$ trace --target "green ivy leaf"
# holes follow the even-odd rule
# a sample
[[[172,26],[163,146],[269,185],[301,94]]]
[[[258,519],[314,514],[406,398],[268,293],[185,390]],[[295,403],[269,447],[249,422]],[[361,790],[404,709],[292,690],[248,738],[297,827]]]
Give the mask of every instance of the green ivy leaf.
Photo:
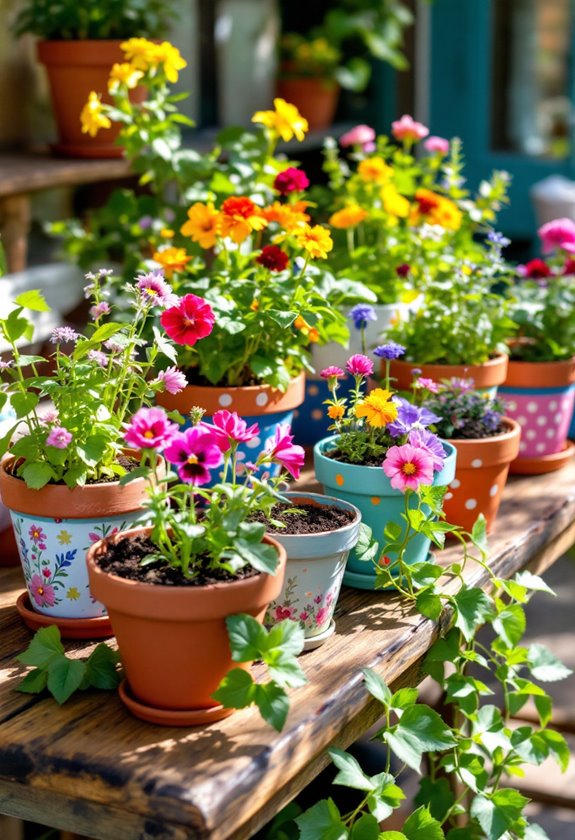
[[[417,702],[419,692],[417,688],[404,687],[393,694],[390,705],[392,709],[397,712],[401,711],[402,712]]]
[[[350,840],[378,840],[379,836],[379,825],[377,819],[371,814],[364,813],[353,825],[349,834]]]
[[[423,590],[417,594],[416,601],[416,606],[418,610],[422,615],[435,621],[438,620],[443,610],[443,606],[440,596],[429,590]]]
[[[51,466],[47,462],[38,461],[34,462],[26,463],[22,471],[22,477],[28,487],[32,489],[40,489],[46,485],[54,476],[54,472]]]
[[[403,832],[409,840],[444,840],[444,833],[439,822],[433,817],[427,807],[421,806],[409,816],[403,826]]]
[[[551,698],[546,695],[544,697],[536,696],[534,698],[534,703],[539,716],[541,726],[544,727],[551,721],[553,704]]]
[[[410,568],[410,575],[413,582],[416,587],[422,587],[432,586],[444,572],[443,568],[436,563],[425,562],[423,563],[413,564]]]
[[[488,549],[487,537],[486,520],[483,514],[480,514],[473,525],[471,533],[471,541],[484,555]]]
[[[51,311],[50,307],[47,303],[41,290],[36,289],[34,290],[29,290],[18,295],[15,299],[15,303],[19,306],[26,308],[32,311],[45,312]]]
[[[339,771],[333,781],[334,784],[342,785],[356,789],[367,791],[373,791],[377,786],[372,779],[365,774],[358,762],[353,756],[337,748],[330,748],[328,752],[333,762]]]
[[[397,726],[383,733],[383,738],[400,759],[413,769],[419,772],[422,755],[427,752],[441,751],[456,745],[456,740],[448,726],[444,723],[439,714],[425,705],[421,704],[408,708],[402,716]]]
[[[555,758],[562,772],[566,771],[570,761],[570,754],[569,747],[563,735],[555,730],[549,729],[545,729],[538,732],[540,737],[544,740],[548,747],[549,751]]]
[[[551,840],[547,834],[542,827],[537,824],[533,823],[526,827],[524,836],[524,840]]]
[[[482,795],[476,796],[471,805],[471,816],[478,821],[488,840],[498,840],[506,832],[513,829],[517,822],[521,818],[522,810],[529,800],[517,791],[510,789],[499,789],[489,797]]]
[[[226,623],[233,659],[237,662],[248,662],[260,658],[261,652],[267,648],[267,637],[265,628],[252,616],[245,614],[239,614],[226,617]]]
[[[403,529],[399,523],[390,521],[385,525],[384,534],[385,537],[388,542],[395,542],[400,540],[403,533]]]
[[[516,574],[514,580],[520,585],[530,590],[545,592],[556,597],[556,594],[541,577],[526,570]]]
[[[444,819],[446,814],[453,804],[455,800],[454,794],[449,783],[448,779],[441,777],[433,779],[427,776],[420,778],[418,792],[415,797],[414,801],[415,805],[427,805],[432,816],[441,823]]]
[[[382,678],[374,671],[370,669],[363,669],[363,674],[367,690],[372,696],[381,702],[383,706],[387,708],[391,700],[391,692]]]
[[[265,684],[255,684],[254,693],[254,701],[258,707],[264,720],[272,726],[276,731],[280,732],[283,728],[289,709],[289,701],[286,692],[279,686],[272,682]]]
[[[6,319],[1,322],[1,329],[8,341],[15,342],[22,336],[26,334],[29,339],[33,334],[33,327],[25,317],[21,317],[22,309],[16,309],[11,312]]]
[[[48,666],[48,673],[47,688],[59,704],[63,704],[80,686],[83,682],[86,670],[86,663],[81,660],[71,660],[62,655],[52,660]]]
[[[118,686],[122,678],[121,674],[117,669],[117,665],[120,661],[120,657],[117,651],[113,650],[104,643],[99,643],[86,661],[86,678],[89,684],[96,688],[106,690],[113,690]]]
[[[319,802],[295,820],[300,830],[300,840],[347,840],[348,832],[341,818],[340,812],[332,799],[328,798]]]
[[[543,682],[561,681],[574,673],[567,667],[545,646],[541,644],[534,644],[529,647],[528,661],[531,671],[533,677]]]
[[[211,696],[226,708],[231,708],[240,709],[248,706],[255,701],[255,684],[250,674],[242,668],[234,668],[227,673],[220,683],[217,689]]]
[[[469,588],[464,584],[461,589],[451,599],[456,609],[455,624],[461,631],[468,642],[472,639],[477,628],[483,625],[491,616],[493,612],[493,602],[489,596],[477,587]]]
[[[48,673],[46,669],[36,668],[24,676],[15,689],[21,692],[34,694],[39,693],[46,688],[48,679]]]
[[[283,688],[294,688],[307,684],[307,679],[304,672],[293,654],[282,652],[274,652],[274,656],[265,655],[264,660],[267,665],[270,678]],[[303,638],[303,627],[301,629]]]
[[[302,652],[305,639],[305,633],[302,626],[299,621],[295,621],[291,619],[285,619],[276,624],[267,631],[263,628],[266,635],[265,650],[261,649],[264,654],[264,660],[266,660],[265,651],[272,651],[276,649],[281,649],[281,653],[296,656]]]
[[[51,625],[37,631],[25,651],[17,657],[18,661],[26,665],[41,667],[45,666],[57,656],[64,654],[64,648],[61,642],[60,631],[56,625]]]
[[[371,814],[380,822],[387,818],[397,808],[406,797],[401,788],[395,784],[394,777],[386,773],[380,773],[370,778],[377,784],[377,788],[368,797],[367,804]]]
[[[509,647],[513,647],[519,643],[524,634],[526,627],[526,619],[523,607],[519,604],[511,604],[500,611],[492,621],[493,628]]]

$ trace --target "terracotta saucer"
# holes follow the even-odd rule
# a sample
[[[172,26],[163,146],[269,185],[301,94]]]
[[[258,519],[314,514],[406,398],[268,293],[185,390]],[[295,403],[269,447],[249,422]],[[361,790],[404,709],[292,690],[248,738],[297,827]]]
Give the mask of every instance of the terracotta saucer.
[[[16,602],[16,609],[26,625],[30,629],[35,631],[43,627],[54,625],[58,626],[62,638],[71,639],[95,639],[106,638],[114,635],[110,621],[108,616],[89,618],[81,618],[71,619],[48,616],[35,611],[31,607],[29,596],[27,592],[22,592]]]
[[[170,710],[149,706],[134,698],[128,683],[124,678],[118,689],[120,698],[133,715],[147,722],[164,726],[183,727],[207,725],[231,715],[236,710],[222,707],[221,705],[205,709],[177,710]]]
[[[336,626],[335,625],[335,621],[332,619],[327,629],[317,635],[305,639],[303,649],[304,652],[313,650],[320,646],[335,633]]]
[[[575,451],[575,443],[571,441],[567,440],[564,448],[560,451],[555,453],[529,458],[520,457],[511,462],[510,469],[510,473],[517,474],[533,475],[546,473],[560,469],[565,466]]]

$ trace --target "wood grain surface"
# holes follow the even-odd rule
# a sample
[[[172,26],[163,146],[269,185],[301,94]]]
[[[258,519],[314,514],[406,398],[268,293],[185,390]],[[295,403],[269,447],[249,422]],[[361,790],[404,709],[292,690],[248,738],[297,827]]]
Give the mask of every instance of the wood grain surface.
[[[201,729],[162,728],[141,722],[127,712],[116,695],[89,690],[59,708],[53,700],[18,694],[13,688],[25,671],[14,659],[26,646],[30,637],[12,605],[23,586],[20,570],[1,570],[0,577],[0,812],[106,840],[187,840],[191,838],[248,838],[328,763],[324,749],[332,744],[345,748],[378,720],[378,706],[365,691],[360,670],[370,666],[395,687],[420,681],[419,663],[439,631],[436,625],[403,606],[393,594],[344,589],[336,611],[337,632],[322,647],[301,657],[310,684],[291,692],[291,710],[283,733],[277,734],[252,710],[238,712],[225,720]],[[506,578],[525,567],[541,572],[575,542],[575,462],[562,471],[541,476],[513,478],[506,491],[492,540],[491,567]],[[489,576],[475,563],[467,571],[467,582],[486,587]],[[85,643],[67,643],[67,649],[84,655],[91,647]],[[298,486],[316,489],[311,471],[305,472]],[[455,546],[437,556],[441,563],[458,555]]]

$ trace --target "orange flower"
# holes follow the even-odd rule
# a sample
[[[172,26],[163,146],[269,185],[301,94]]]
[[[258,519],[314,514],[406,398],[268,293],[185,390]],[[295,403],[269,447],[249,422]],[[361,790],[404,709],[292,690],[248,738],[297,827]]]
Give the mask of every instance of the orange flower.
[[[342,405],[335,404],[337,405],[330,405],[327,411],[328,417],[333,420],[340,420],[344,416],[345,412],[345,407]]]
[[[294,231],[294,235],[299,245],[304,248],[312,259],[319,258],[326,259],[327,255],[333,248],[333,243],[330,233],[325,228],[320,225],[311,226],[307,224],[304,224]]]
[[[298,315],[293,323],[294,328],[300,330],[304,331],[310,328],[305,319],[300,315]]]
[[[306,201],[297,202],[291,205],[285,204],[276,201],[271,205],[263,209],[263,215],[269,223],[275,222],[284,230],[289,233],[302,224],[308,222],[310,218],[309,214],[305,213],[305,209],[308,205]]]
[[[329,224],[338,229],[345,229],[355,226],[369,216],[368,212],[357,204],[353,204],[333,213],[329,220]]]
[[[181,233],[185,236],[189,236],[193,241],[199,243],[200,247],[207,249],[213,248],[220,230],[220,213],[216,211],[212,203],[205,204],[197,202],[187,211],[188,219],[180,229]]]
[[[358,173],[362,180],[382,184],[390,180],[394,171],[381,157],[375,156],[362,160],[358,165]]]
[[[462,214],[458,207],[449,199],[435,193],[430,190],[422,188],[416,191],[415,196],[416,203],[412,208],[410,219],[410,224],[417,224],[423,219],[429,223],[438,225],[450,230],[457,231],[461,225]]]
[[[255,230],[262,230],[267,224],[267,219],[263,216],[262,209],[257,206],[247,197],[230,197],[223,202],[221,210],[221,224],[223,236],[228,236],[237,244],[242,242]]]
[[[313,327],[309,329],[308,336],[307,336],[311,344],[312,343],[318,343],[319,341],[319,334],[318,330],[314,327]]]
[[[175,271],[182,271],[186,266],[188,262],[192,259],[183,248],[169,247],[156,251],[153,255],[153,259],[163,267],[166,277],[170,278]]]

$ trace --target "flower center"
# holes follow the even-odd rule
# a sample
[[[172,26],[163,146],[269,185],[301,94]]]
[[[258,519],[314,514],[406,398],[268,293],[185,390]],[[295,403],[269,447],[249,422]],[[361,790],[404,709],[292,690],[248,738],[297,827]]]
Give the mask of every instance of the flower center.
[[[195,323],[193,318],[184,317],[184,325],[187,327],[194,327]]]
[[[39,595],[43,595],[44,593],[44,587],[40,586],[39,588],[38,586],[37,592]]]
[[[405,475],[413,475],[416,471],[416,465],[410,462],[406,462],[402,467],[402,470]]]
[[[187,458],[187,463],[193,465],[198,464],[198,459],[196,455],[193,454],[189,454]]]
[[[142,436],[148,439],[152,439],[154,436],[153,432],[150,430],[146,430]]]

